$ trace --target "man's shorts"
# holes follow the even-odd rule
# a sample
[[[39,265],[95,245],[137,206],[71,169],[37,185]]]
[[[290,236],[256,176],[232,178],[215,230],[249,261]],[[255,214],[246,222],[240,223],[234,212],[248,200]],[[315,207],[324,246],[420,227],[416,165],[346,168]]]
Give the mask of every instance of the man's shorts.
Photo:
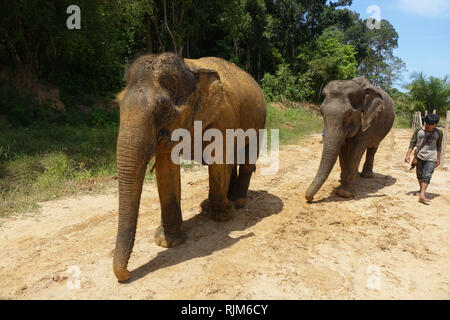
[[[423,182],[427,184],[429,184],[436,165],[436,161],[425,161],[418,158],[418,161],[416,169],[417,178]]]

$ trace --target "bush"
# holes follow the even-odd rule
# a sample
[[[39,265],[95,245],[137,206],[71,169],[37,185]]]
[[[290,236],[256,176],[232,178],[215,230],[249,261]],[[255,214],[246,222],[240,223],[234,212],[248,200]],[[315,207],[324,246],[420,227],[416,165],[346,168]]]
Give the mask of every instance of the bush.
[[[5,131],[8,127],[17,128],[47,126],[51,124],[62,125],[66,124],[79,126],[82,125],[99,128],[111,125],[117,125],[119,122],[119,112],[114,110],[112,111],[96,108],[92,108],[87,114],[83,112],[77,107],[77,103],[66,96],[65,97],[70,103],[66,105],[66,110],[57,110],[52,108],[46,104],[39,105],[37,101],[36,97],[22,93],[23,92],[13,87],[0,88],[0,130]],[[2,150],[0,148],[0,157]]]
[[[0,88],[0,115],[5,117],[2,122],[1,126],[7,126],[5,123],[7,122],[16,128],[21,127],[26,127],[38,122],[46,121],[55,119],[55,112],[47,105],[39,105],[35,97],[23,93],[17,89],[12,87],[5,88]]]
[[[268,101],[283,101],[287,100],[298,101],[304,101],[313,94],[311,87],[312,80],[311,79],[311,75],[307,73],[301,76],[294,76],[287,63],[283,63],[278,66],[278,68],[275,76],[268,73],[265,74],[261,81],[261,85],[265,96]]]
[[[98,127],[102,127],[110,123],[118,123],[119,121],[119,116],[118,112],[114,111],[109,111],[101,109],[93,108],[95,109],[92,109],[89,115],[89,121],[92,126]]]

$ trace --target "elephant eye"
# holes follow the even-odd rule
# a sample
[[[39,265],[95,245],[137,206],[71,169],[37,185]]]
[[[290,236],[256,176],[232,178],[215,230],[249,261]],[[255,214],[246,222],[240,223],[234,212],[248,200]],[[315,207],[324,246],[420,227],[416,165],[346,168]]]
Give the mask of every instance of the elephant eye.
[[[162,142],[161,141],[169,139],[171,135],[170,134],[169,130],[168,130],[164,128],[158,131],[158,138],[157,136],[158,142]]]

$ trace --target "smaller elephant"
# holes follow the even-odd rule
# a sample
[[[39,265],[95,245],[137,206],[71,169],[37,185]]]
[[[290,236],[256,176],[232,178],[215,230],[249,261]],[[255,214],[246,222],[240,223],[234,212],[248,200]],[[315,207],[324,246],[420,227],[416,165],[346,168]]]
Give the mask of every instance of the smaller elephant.
[[[325,98],[319,109],[324,119],[324,137],[322,157],[317,174],[307,190],[305,196],[308,201],[312,201],[314,196],[328,177],[338,157],[341,169],[341,184],[336,191],[339,196],[352,197],[355,193],[351,185],[356,178],[363,154],[367,150],[365,163],[360,176],[364,178],[369,178],[373,177],[374,156],[380,143],[388,133],[392,127],[395,119],[394,102],[386,92],[374,86],[363,76],[355,79],[342,81],[332,81],[323,90]]]

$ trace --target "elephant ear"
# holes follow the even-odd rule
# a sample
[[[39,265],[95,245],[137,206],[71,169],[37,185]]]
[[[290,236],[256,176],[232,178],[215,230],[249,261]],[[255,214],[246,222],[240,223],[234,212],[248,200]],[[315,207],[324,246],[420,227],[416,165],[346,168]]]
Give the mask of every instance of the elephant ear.
[[[214,117],[214,113],[218,111],[218,106],[220,106],[224,98],[224,92],[220,76],[216,70],[201,68],[192,70],[197,82],[195,92],[194,115],[194,120],[199,120],[204,122],[204,128]]]
[[[361,128],[363,132],[367,130],[376,119],[381,111],[384,109],[384,103],[383,98],[380,92],[379,92],[374,88],[366,87],[364,91],[363,103],[362,107],[361,118]]]
[[[113,101],[118,104],[120,105],[121,102],[125,94],[127,88],[124,89],[116,95],[115,99]]]

